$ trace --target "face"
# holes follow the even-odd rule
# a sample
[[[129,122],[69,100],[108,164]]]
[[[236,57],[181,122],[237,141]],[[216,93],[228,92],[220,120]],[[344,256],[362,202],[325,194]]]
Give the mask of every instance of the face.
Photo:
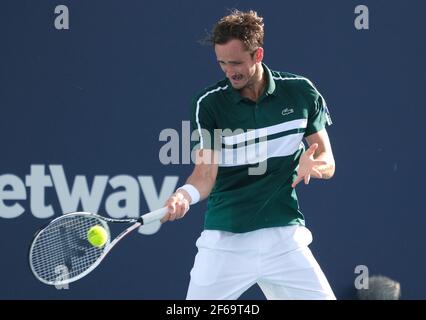
[[[246,50],[241,40],[233,39],[224,44],[215,44],[215,51],[217,60],[221,68],[235,89],[243,89],[244,87],[254,85],[256,81],[259,81],[256,76],[259,69],[263,56],[263,48],[258,48],[254,53]]]

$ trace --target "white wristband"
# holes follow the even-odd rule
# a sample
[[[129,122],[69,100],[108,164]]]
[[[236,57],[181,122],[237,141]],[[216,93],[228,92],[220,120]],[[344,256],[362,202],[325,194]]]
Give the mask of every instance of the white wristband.
[[[200,194],[199,192],[193,185],[189,184],[185,184],[177,189],[177,191],[181,189],[184,190],[190,195],[191,199],[191,205],[196,204],[200,199]]]

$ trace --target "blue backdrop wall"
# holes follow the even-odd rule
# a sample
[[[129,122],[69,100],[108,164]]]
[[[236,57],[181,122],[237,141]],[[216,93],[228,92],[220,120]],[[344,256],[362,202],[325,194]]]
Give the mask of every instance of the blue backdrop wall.
[[[334,122],[329,130],[337,165],[336,175],[331,181],[314,181],[308,186],[298,186],[302,209],[315,239],[311,247],[339,298],[354,298],[355,266],[366,265],[371,274],[384,274],[401,282],[403,299],[426,299],[424,271],[426,267],[423,233],[426,221],[423,184],[426,151],[422,130],[426,112],[424,93],[426,44],[424,40],[426,4],[422,1],[336,1],[329,0],[313,1],[135,1],[28,1],[1,1],[0,8],[0,249],[0,299],[184,299],[196,248],[195,241],[202,230],[204,202],[193,207],[185,219],[165,224],[158,233],[148,237],[135,233],[123,240],[98,269],[81,281],[71,284],[68,290],[56,290],[37,281],[32,275],[27,263],[28,246],[35,231],[54,217],[71,210],[95,210],[108,216],[122,217],[156,209],[175,186],[183,184],[192,165],[162,165],[159,159],[159,150],[166,143],[158,138],[164,128],[173,128],[180,134],[183,120],[189,120],[189,103],[195,93],[223,77],[212,49],[197,42],[229,8],[255,9],[265,18],[265,61],[271,68],[303,75],[312,79],[327,100]],[[369,30],[357,30],[354,25],[356,6],[362,4],[369,8]],[[65,4],[69,11],[69,30],[55,29],[55,7]],[[241,298],[264,299],[261,291],[254,286]]]

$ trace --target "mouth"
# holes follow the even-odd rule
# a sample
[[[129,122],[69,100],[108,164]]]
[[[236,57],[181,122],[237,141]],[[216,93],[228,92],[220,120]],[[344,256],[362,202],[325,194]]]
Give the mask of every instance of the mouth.
[[[243,79],[243,75],[239,74],[237,75],[231,76],[230,78],[233,82],[237,82]]]

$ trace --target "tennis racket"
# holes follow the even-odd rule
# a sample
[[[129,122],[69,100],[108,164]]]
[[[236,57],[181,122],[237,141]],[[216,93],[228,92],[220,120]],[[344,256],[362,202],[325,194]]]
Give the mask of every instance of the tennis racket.
[[[117,219],[107,218],[93,213],[83,212],[77,212],[65,214],[53,220],[45,227],[36,233],[30,247],[29,256],[29,262],[31,270],[37,279],[46,284],[58,286],[70,283],[80,279],[87,275],[96,268],[114,246],[123,238],[138,227],[156,223],[167,214],[167,206],[143,215],[136,219]],[[89,243],[87,236],[88,230],[95,225],[99,225],[103,227],[107,234],[107,239],[105,244],[101,247],[96,247]],[[126,223],[133,224],[120,233],[115,239],[111,240],[111,236],[108,223]]]

